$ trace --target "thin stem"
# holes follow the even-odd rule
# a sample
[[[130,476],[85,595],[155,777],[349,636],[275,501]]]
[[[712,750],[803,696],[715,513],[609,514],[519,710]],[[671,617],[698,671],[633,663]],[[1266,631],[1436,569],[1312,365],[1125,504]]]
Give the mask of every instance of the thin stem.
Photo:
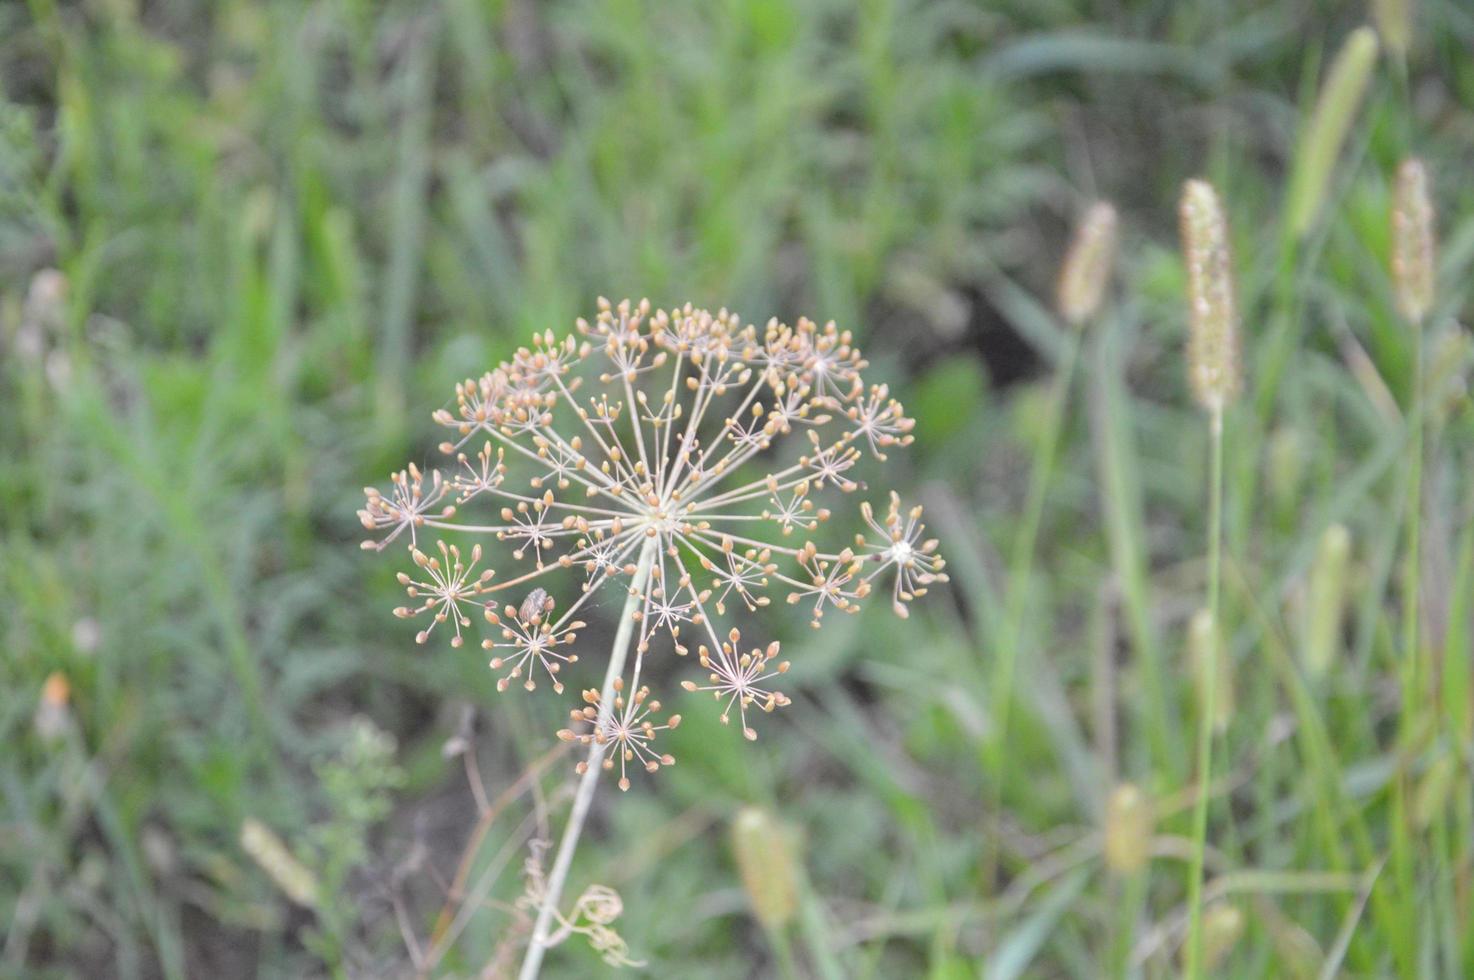
[[[1399,766],[1393,788],[1392,868],[1395,885],[1407,901],[1415,893],[1415,863],[1414,830],[1409,802],[1412,763],[1418,741],[1427,733],[1422,724],[1425,685],[1420,647],[1421,527],[1424,422],[1423,413],[1423,332],[1421,323],[1411,323],[1415,360],[1408,418],[1412,429],[1408,448],[1409,482],[1407,501],[1405,555],[1402,602],[1401,723],[1399,733]]]
[[[1116,316],[1096,332],[1094,363],[1088,372],[1092,379],[1090,417],[1098,454],[1101,513],[1106,527],[1113,577],[1118,584],[1122,613],[1135,653],[1131,666],[1146,697],[1139,719],[1152,752],[1170,779],[1186,778],[1187,750],[1177,736],[1180,723],[1175,706],[1170,706],[1160,643],[1151,617],[1143,509],[1140,492],[1134,476],[1141,458],[1131,429],[1134,411],[1125,388],[1121,349],[1125,318]]]
[[[995,884],[998,870],[1004,772],[1008,756],[1006,743],[1014,692],[1016,668],[1027,604],[1028,584],[1031,577],[1043,511],[1080,345],[1079,333],[1072,331],[1053,382],[1042,439],[1031,473],[1023,520],[1019,527],[1010,561],[1010,581],[1003,639],[996,669],[993,697],[994,730],[990,740],[989,763],[993,781],[990,805],[994,823],[985,863],[985,879],[989,888]]]
[[[578,786],[568,821],[548,878],[530,942],[519,973],[519,980],[534,980],[539,974],[548,938],[557,910],[561,895],[602,768],[602,759],[607,745],[594,738],[590,745],[585,769]],[[608,723],[614,709],[615,681],[621,677],[634,632],[634,612],[644,589],[658,541],[658,537],[649,537],[643,546],[619,623],[603,685],[595,731],[602,730]]]
[[[785,980],[799,980],[800,975],[788,936],[783,926],[775,926],[765,930],[772,948],[780,976]]]
[[[1192,848],[1188,887],[1189,922],[1185,976],[1190,980],[1201,977],[1201,942],[1204,858],[1206,845],[1209,791],[1219,649],[1222,632],[1220,625],[1220,599],[1223,475],[1223,408],[1219,406],[1212,409],[1208,557],[1208,610],[1211,629],[1206,640],[1197,749],[1197,774],[1198,790],[1194,804]]]
[[[1403,613],[1403,644],[1406,670],[1404,694],[1405,717],[1411,719],[1421,697],[1420,626],[1421,533],[1422,485],[1424,426],[1422,406],[1422,392],[1424,372],[1422,330],[1415,326],[1414,335],[1415,361],[1411,409],[1409,414],[1413,430],[1409,450],[1410,481],[1408,499],[1404,608]]]

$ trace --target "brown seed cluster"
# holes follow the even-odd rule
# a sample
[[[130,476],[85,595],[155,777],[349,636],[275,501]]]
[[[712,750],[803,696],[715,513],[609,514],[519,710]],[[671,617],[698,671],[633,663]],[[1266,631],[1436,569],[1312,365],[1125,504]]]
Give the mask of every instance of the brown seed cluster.
[[[405,539],[417,571],[399,575],[410,601],[395,614],[423,622],[417,642],[448,633],[452,647],[461,647],[478,619],[499,687],[534,689],[541,678],[560,694],[590,602],[609,592],[635,596],[633,666],[610,706],[589,691],[562,737],[619,747],[605,756],[607,765],[636,764],[651,771],[673,761],[650,744],[677,719],[656,723],[659,706],[641,679],[646,655],[664,638],[678,656],[695,649],[707,682],[686,687],[710,693],[753,739],[745,709],[773,710],[790,702],[773,684],[788,670],[776,643],[744,651],[736,629],[718,627],[718,616],[767,607],[775,593],[807,609],[815,627],[830,609],[850,613],[885,578],[897,614],[946,575],[936,540],[925,538],[920,507],[904,508],[894,493],[882,518],[865,503],[858,510],[871,532],[854,536],[854,546],[831,551],[823,544],[835,497],[862,489],[854,469],[866,455],[880,460],[911,442],[914,423],[885,385],[865,382],[866,363],[849,332],[805,319],[756,327],[724,310],[714,313],[692,307],[654,312],[648,303],[601,301],[597,316],[561,338],[544,331],[494,370],[455,385],[454,406],[433,414],[450,435],[440,448],[451,462],[445,471],[407,466],[384,493],[370,487],[359,520],[376,537],[363,546],[377,550]],[[469,535],[500,545],[502,557],[482,569],[483,549],[443,539]],[[642,553],[649,556],[649,574],[637,575]]]

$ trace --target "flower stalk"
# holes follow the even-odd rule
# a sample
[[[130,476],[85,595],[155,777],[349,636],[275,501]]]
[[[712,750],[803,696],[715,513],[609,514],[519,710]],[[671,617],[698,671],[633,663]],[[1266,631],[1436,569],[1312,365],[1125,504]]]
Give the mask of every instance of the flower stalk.
[[[1185,976],[1191,980],[1197,980],[1202,974],[1203,936],[1203,882],[1212,756],[1212,742],[1216,725],[1217,686],[1222,642],[1219,626],[1222,520],[1223,449],[1223,410],[1220,405],[1210,412],[1210,466],[1207,609],[1212,628],[1209,632],[1204,652],[1201,686],[1200,720],[1197,744],[1198,787],[1194,806],[1189,886],[1189,923]]]
[[[528,947],[519,974],[519,980],[535,980],[539,973],[566,880],[594,795],[609,743],[595,738],[590,744],[566,827],[551,869]],[[642,548],[613,644],[604,680],[599,708],[598,730],[603,730],[609,725],[615,702],[615,684],[621,677],[634,634],[635,617],[641,592],[649,575],[654,555],[656,538],[648,537]]]
[[[1423,731],[1429,672],[1423,659],[1421,627],[1422,513],[1425,427],[1425,334],[1427,321],[1435,300],[1436,272],[1434,216],[1426,170],[1420,160],[1410,158],[1402,163],[1395,178],[1391,221],[1392,243],[1391,271],[1398,310],[1411,334],[1413,367],[1406,419],[1410,430],[1408,444],[1408,479],[1402,595],[1401,721],[1399,739],[1402,759],[1412,759]],[[1393,788],[1393,813],[1399,832],[1393,835],[1392,868],[1400,890],[1405,897],[1414,895],[1417,859],[1412,842],[1415,835],[1411,786],[1412,773],[1402,767]]]
[[[1181,236],[1188,277],[1189,333],[1187,357],[1190,383],[1210,422],[1209,508],[1207,553],[1207,616],[1211,625],[1202,654],[1201,697],[1197,750],[1197,791],[1192,823],[1192,847],[1188,888],[1189,923],[1184,974],[1191,980],[1202,976],[1203,936],[1203,878],[1219,666],[1223,635],[1220,599],[1222,528],[1224,412],[1240,391],[1238,319],[1227,220],[1217,191],[1204,180],[1189,180],[1185,186],[1180,204]]]

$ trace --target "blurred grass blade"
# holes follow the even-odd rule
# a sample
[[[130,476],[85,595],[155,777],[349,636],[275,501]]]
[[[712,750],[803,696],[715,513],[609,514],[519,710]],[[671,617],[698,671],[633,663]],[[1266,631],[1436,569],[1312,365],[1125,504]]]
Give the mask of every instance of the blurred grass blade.
[[[1090,421],[1100,501],[1113,574],[1120,596],[1135,658],[1134,673],[1145,695],[1140,728],[1147,734],[1154,754],[1170,774],[1181,774],[1185,761],[1184,749],[1175,735],[1178,725],[1170,707],[1165,681],[1167,676],[1151,611],[1153,607],[1144,526],[1142,492],[1138,479],[1142,461],[1136,446],[1131,401],[1122,377],[1123,337],[1127,320],[1125,312],[1108,318],[1096,332],[1089,371]]]
[[[1451,587],[1442,661],[1442,691],[1449,732],[1458,744],[1467,744],[1474,733],[1474,707],[1471,703],[1471,671],[1474,667],[1474,637],[1471,633],[1471,620],[1474,616],[1474,523],[1469,523],[1461,534],[1456,569]]]
[[[800,928],[804,941],[804,948],[813,962],[816,975],[824,980],[842,980],[849,975],[834,950],[833,931],[829,925],[827,914],[820,900],[811,887],[806,885],[800,905]]]
[[[1378,50],[1376,33],[1370,27],[1361,27],[1351,33],[1334,59],[1318,98],[1315,108],[1304,129],[1297,148],[1286,207],[1289,229],[1296,238],[1303,238],[1311,230],[1326,198],[1333,170],[1371,78]]]
[[[1148,41],[1107,37],[1096,34],[1059,32],[1019,39],[988,59],[987,66],[1004,79],[1025,78],[1062,71],[1158,76],[1177,76],[1198,85],[1210,85],[1223,76],[1226,65],[1199,49]]]
[[[1057,320],[1046,306],[1009,276],[998,271],[988,279],[988,291],[990,299],[1007,318],[1009,324],[1045,358],[1053,365],[1059,366],[1069,357],[1075,341],[1061,329]]]
[[[987,980],[1012,980],[1024,976],[1030,964],[1038,954],[1061,919],[1081,893],[1091,873],[1083,869],[1075,872],[1056,885],[1038,904],[1037,908],[1017,926],[1003,936],[984,973]]]
[[[404,389],[410,358],[412,324],[423,243],[431,141],[429,101],[432,95],[437,34],[435,17],[427,17],[415,26],[396,79],[400,100],[401,118],[398,145],[398,167],[393,187],[388,229],[389,257],[381,299],[383,306],[382,334],[379,338],[375,411],[385,437],[384,444],[392,444],[405,425]]]
[[[1357,926],[1385,862],[1380,862],[1367,873],[1356,900],[1346,915],[1331,947],[1328,951],[1319,974],[1320,980],[1332,980],[1341,974],[1341,967],[1356,931]]]
[[[1371,0],[1373,19],[1377,34],[1390,53],[1399,59],[1405,59],[1410,48],[1413,34],[1413,22],[1416,0]]]

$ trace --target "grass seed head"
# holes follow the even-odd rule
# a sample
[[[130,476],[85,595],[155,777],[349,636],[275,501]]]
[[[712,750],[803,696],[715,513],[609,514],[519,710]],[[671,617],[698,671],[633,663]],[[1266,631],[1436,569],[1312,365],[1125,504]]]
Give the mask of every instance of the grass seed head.
[[[1351,543],[1350,533],[1344,525],[1337,523],[1329,526],[1322,534],[1310,573],[1306,605],[1305,646],[1305,667],[1312,677],[1323,677],[1332,665],[1340,643],[1343,624]]]
[[[1378,36],[1389,51],[1398,58],[1405,58],[1411,46],[1413,27],[1413,20],[1416,0],[1373,0],[1372,5],[1373,20]]]
[[[1227,220],[1217,191],[1204,180],[1189,180],[1184,187],[1179,206],[1180,229],[1186,270],[1189,307],[1188,367],[1191,385],[1199,402],[1210,411],[1222,411],[1240,391],[1238,321]]]
[[[1307,440],[1301,431],[1289,423],[1283,423],[1270,434],[1266,454],[1266,481],[1270,496],[1278,513],[1287,513],[1301,506],[1307,455]]]
[[[254,817],[246,817],[240,829],[240,842],[242,849],[271,879],[282,892],[295,903],[306,908],[316,907],[320,891],[317,878],[309,868],[296,858],[286,843],[269,827]]]
[[[66,733],[71,726],[71,713],[69,705],[71,693],[71,684],[64,672],[53,671],[44,682],[34,716],[34,728],[40,738],[48,742],[56,740]]]
[[[750,806],[740,810],[733,821],[731,830],[732,846],[742,883],[755,917],[769,930],[779,930],[794,918],[798,901],[798,869],[792,830],[778,821],[774,814],[763,808]]]
[[[1206,687],[1210,660],[1216,667],[1215,674],[1213,724],[1215,731],[1221,734],[1227,731],[1235,709],[1235,697],[1231,659],[1224,647],[1212,614],[1206,609],[1200,609],[1193,616],[1189,625],[1189,654],[1200,705],[1206,700]]]
[[[1131,875],[1141,870],[1149,859],[1155,821],[1152,802],[1138,786],[1128,783],[1117,785],[1107,802],[1104,851],[1106,866],[1119,875]]]
[[[1061,267],[1057,290],[1057,304],[1060,315],[1074,328],[1081,328],[1097,314],[1103,302],[1115,261],[1118,222],[1116,210],[1110,203],[1101,201],[1092,205],[1077,227]]]
[[[1426,169],[1420,160],[1411,157],[1400,165],[1395,180],[1392,213],[1392,273],[1398,310],[1415,327],[1421,327],[1435,300],[1435,244],[1434,217]]]
[[[1365,26],[1351,32],[1335,56],[1297,149],[1287,205],[1289,227],[1297,238],[1303,238],[1313,227],[1326,197],[1334,167],[1371,78],[1378,52],[1377,32]]]
[[[1205,972],[1211,976],[1223,964],[1243,936],[1246,924],[1244,914],[1238,906],[1225,902],[1221,902],[1212,906],[1205,912],[1203,922],[1203,942],[1202,962]]]

